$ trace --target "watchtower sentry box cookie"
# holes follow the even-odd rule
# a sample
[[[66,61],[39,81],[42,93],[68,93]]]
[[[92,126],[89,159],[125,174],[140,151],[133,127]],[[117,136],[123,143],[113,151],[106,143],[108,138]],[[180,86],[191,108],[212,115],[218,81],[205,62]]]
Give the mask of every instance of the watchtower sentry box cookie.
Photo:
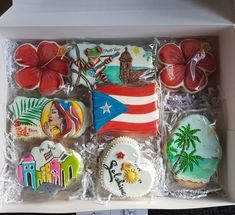
[[[111,193],[116,196],[123,197],[140,197],[145,195],[150,192],[154,184],[156,172],[153,163],[149,160],[143,157],[142,156],[137,141],[131,138],[125,137],[120,137],[115,139],[111,142],[109,147],[104,152],[100,164],[100,178],[102,186]]]
[[[159,121],[159,101],[157,91],[157,87],[156,83],[152,83],[141,86],[132,87],[128,86],[106,85],[98,87],[92,92],[93,108],[93,112],[94,126],[95,130],[98,134],[102,134],[112,132],[117,134],[120,132],[126,132],[126,134],[133,134],[147,136],[154,136],[157,134]]]
[[[72,43],[72,48],[68,54],[74,61],[71,68],[72,76],[72,81],[75,86],[80,85],[86,86],[93,85],[97,83],[123,84],[134,83],[138,82],[145,73],[149,70],[153,69],[152,58],[152,52],[141,47],[133,45],[113,45],[103,44],[81,43]]]

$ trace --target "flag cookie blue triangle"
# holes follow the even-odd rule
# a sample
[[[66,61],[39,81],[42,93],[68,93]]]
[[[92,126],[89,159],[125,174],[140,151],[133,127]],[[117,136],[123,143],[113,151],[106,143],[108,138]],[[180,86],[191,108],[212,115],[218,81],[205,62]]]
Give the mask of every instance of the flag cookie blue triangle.
[[[127,111],[128,109],[124,104],[112,97],[104,93],[98,91],[94,91],[92,92],[93,110],[93,116],[95,132],[99,131],[104,125],[114,118],[123,113]]]

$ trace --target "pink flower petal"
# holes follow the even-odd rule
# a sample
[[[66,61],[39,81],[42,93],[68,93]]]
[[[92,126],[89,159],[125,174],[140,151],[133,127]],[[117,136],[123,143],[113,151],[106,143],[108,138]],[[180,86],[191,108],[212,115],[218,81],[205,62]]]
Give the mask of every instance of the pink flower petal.
[[[208,72],[214,72],[216,69],[216,62],[214,56],[210,53],[206,53],[206,54],[205,58],[200,61],[197,63],[197,67],[200,67],[203,71]]]
[[[39,89],[40,93],[44,95],[51,95],[59,91],[64,82],[62,77],[61,74],[58,73],[52,70],[45,68],[44,70],[43,68],[43,73],[42,75],[40,84]]]
[[[161,47],[158,53],[158,59],[161,63],[166,64],[185,64],[185,61],[182,52],[178,46],[176,44],[172,43],[167,43],[167,44]]]
[[[14,78],[17,84],[21,87],[25,89],[32,90],[38,87],[40,81],[41,75],[42,74],[41,70],[36,67],[26,67],[16,72]]]
[[[162,69],[160,73],[160,79],[163,85],[167,87],[168,88],[174,89],[179,87],[184,79],[186,66],[184,65],[169,65]]]
[[[14,54],[14,60],[15,60],[17,64],[24,66],[37,66],[39,62],[39,59],[37,54],[36,49],[32,44],[26,43],[21,45],[20,45],[16,50]]]
[[[54,71],[59,73],[63,75],[64,76],[68,76],[69,74],[70,69],[69,64],[69,62],[68,58],[64,57],[63,58],[59,57],[56,58],[47,65],[47,68]]]
[[[184,86],[185,90],[189,92],[190,93],[196,93],[204,89],[208,82],[208,78],[207,76],[200,68],[196,67],[195,76],[193,80],[193,78],[190,70],[190,66],[187,66],[186,71],[184,82]]]
[[[200,50],[200,41],[195,39],[187,39],[183,40],[180,44],[181,50],[182,50],[185,61],[187,62],[193,58]]]
[[[59,47],[57,43],[55,42],[44,41],[40,42],[38,46],[37,51],[40,61],[40,65],[42,66],[48,63],[56,57]]]

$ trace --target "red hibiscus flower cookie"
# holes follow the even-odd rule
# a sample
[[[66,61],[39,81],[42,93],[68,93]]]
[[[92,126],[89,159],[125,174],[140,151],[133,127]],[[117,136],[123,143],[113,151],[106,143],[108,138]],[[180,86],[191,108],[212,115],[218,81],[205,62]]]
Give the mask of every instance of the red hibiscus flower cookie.
[[[209,52],[209,46],[206,47],[202,42],[196,39],[184,39],[178,46],[174,43],[168,43],[161,47],[158,53],[158,58],[159,62],[163,64],[164,68],[160,72],[160,80],[163,85],[168,89],[173,91],[177,91],[181,89],[189,93],[196,93],[200,91],[205,88],[208,82],[208,74],[213,73],[216,69],[216,65],[214,56]]]
[[[24,67],[16,72],[14,78],[17,84],[22,88],[28,90],[33,90],[39,87],[39,92],[44,95],[52,95],[60,90],[64,83],[63,76],[68,76],[70,71],[69,66],[69,62],[68,58],[64,56],[67,51],[66,47],[61,47],[55,42],[43,41],[36,47],[29,43],[21,44],[16,50],[14,54],[14,58],[16,63],[22,67]]]

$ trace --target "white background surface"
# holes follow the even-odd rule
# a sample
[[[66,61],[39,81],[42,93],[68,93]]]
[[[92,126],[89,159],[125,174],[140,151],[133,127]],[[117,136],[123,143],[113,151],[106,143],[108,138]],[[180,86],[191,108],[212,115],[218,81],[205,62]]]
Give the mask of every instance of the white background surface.
[[[55,201],[47,202],[38,204],[34,203],[27,203],[15,205],[6,205],[0,209],[1,212],[7,211],[30,212],[66,212],[98,210],[102,210],[122,208],[163,208],[167,209],[204,207],[226,205],[233,204],[235,197],[235,172],[234,170],[235,158],[234,154],[235,150],[235,98],[234,94],[235,90],[235,71],[234,9],[232,0],[144,0],[102,0],[98,1],[86,0],[39,0],[35,1],[29,0],[15,0],[14,5],[9,11],[0,18],[0,38],[36,39],[91,38],[121,38],[125,37],[134,38],[145,38],[157,36],[187,36],[214,35],[219,36],[220,44],[221,84],[222,97],[224,101],[226,113],[224,117],[227,121],[227,126],[224,131],[227,135],[227,140],[224,144],[223,161],[220,168],[221,172],[220,179],[226,192],[229,194],[227,198],[216,196],[211,196],[205,199],[191,200],[187,200],[168,198],[157,198],[151,201],[116,201],[110,202],[106,205],[99,204],[93,201],[81,201],[77,200],[61,202]],[[6,88],[5,65],[3,60],[0,55],[0,70],[1,74],[0,95],[1,99],[0,108],[4,111],[6,94]],[[1,110],[0,115],[0,142],[4,143],[5,112]],[[0,157],[0,163],[3,164],[3,154]]]

